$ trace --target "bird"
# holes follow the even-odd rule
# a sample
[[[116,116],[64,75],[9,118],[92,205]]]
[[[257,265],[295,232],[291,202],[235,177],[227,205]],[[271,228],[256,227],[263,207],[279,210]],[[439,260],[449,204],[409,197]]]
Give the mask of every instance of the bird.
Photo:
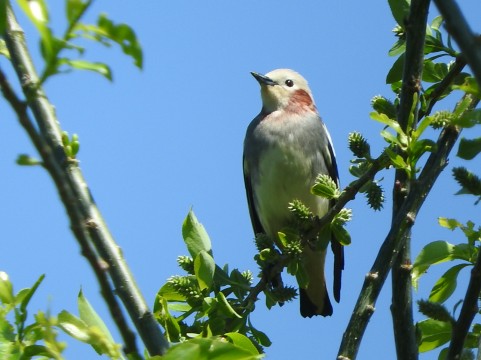
[[[252,224],[255,235],[264,234],[282,249],[277,233],[292,223],[294,214],[289,210],[289,203],[296,199],[307,205],[313,214],[322,217],[334,205],[333,201],[312,194],[311,189],[319,174],[327,174],[339,185],[339,178],[335,154],[330,135],[317,110],[312,93],[306,80],[298,73],[289,69],[276,69],[264,75],[254,72],[250,72],[260,85],[262,102],[262,109],[248,126],[244,142],[243,157],[243,168],[247,200]],[[324,270],[327,248],[319,251],[308,241],[303,250],[303,264],[309,278],[308,286],[299,289],[300,305],[300,312],[303,317],[324,316],[332,316],[333,310],[326,285]],[[334,256],[334,280],[333,288],[335,301],[340,302],[341,276],[344,266],[344,248],[328,231],[319,236],[328,236]]]

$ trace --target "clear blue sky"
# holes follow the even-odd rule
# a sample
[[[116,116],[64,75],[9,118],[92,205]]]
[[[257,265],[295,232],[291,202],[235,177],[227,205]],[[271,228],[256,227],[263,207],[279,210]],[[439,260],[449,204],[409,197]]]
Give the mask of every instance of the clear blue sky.
[[[394,60],[386,55],[395,39],[391,31],[395,24],[386,1],[336,2],[247,1],[171,2],[117,0],[113,2],[98,1],[91,10],[89,20],[102,11],[117,22],[126,22],[135,29],[144,49],[145,69],[140,73],[117,48],[106,50],[95,45],[89,46],[85,58],[110,63],[114,72],[114,84],[97,75],[83,72],[52,78],[46,85],[47,94],[55,106],[62,128],[81,137],[80,164],[97,203],[122,250],[150,306],[156,293],[170,275],[182,273],[176,264],[176,257],[187,253],[181,237],[181,224],[191,206],[210,234],[217,263],[255,271],[253,236],[245,197],[241,161],[245,129],[261,107],[258,85],[248,72],[253,71],[264,73],[282,67],[294,68],[308,79],[320,113],[330,130],[337,154],[341,182],[345,185],[354,180],[348,171],[351,154],[347,147],[348,132],[360,131],[369,139],[374,155],[385,146],[379,135],[381,125],[369,119],[371,97],[380,94],[392,97],[384,78]],[[76,297],[80,287],[105,320],[109,317],[92,273],[69,229],[67,217],[50,178],[41,167],[18,167],[14,162],[19,153],[36,154],[7,104],[1,101],[2,119],[0,123],[0,146],[2,250],[0,254],[0,270],[7,271],[18,290],[32,285],[40,274],[46,274],[46,279],[35,296],[31,309],[50,309],[54,315],[63,309],[76,313]],[[334,306],[334,316],[326,318],[303,319],[299,314],[298,301],[268,311],[260,300],[253,318],[254,325],[268,334],[274,343],[267,351],[267,359],[335,359],[341,338],[366,275],[390,225],[390,200],[381,213],[368,209],[361,195],[348,206],[354,210],[354,218],[349,227],[353,242],[347,249],[341,303]],[[437,216],[455,217],[480,223],[479,210],[469,197],[454,197],[457,187],[450,175],[451,166],[463,164],[474,171],[480,164],[462,162],[454,156],[419,216],[414,231],[413,251],[416,255],[424,243],[440,239],[461,241],[459,235],[438,228]],[[360,349],[359,359],[394,359],[395,355],[389,306],[391,293],[389,279],[382,293]],[[97,356],[89,347],[68,339],[67,359],[93,359]],[[480,31],[479,19],[481,4],[476,0],[465,0],[462,7],[475,30]],[[51,0],[50,5],[55,30],[59,35],[63,30],[63,0]],[[36,32],[20,16],[38,67],[39,61]],[[445,271],[440,267],[420,283],[425,290],[414,295],[425,298],[438,275]],[[383,183],[389,199],[393,175],[386,174]],[[467,283],[468,274],[467,270],[460,276],[460,286]],[[429,354],[422,359],[436,359],[438,354]],[[10,67],[1,59],[2,70]],[[461,292],[450,304],[463,297]],[[431,18],[437,13],[433,6]]]

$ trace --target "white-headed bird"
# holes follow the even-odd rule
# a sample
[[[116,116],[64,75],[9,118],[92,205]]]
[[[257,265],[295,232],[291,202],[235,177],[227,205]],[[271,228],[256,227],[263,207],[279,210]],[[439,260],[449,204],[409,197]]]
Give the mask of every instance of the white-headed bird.
[[[282,249],[277,233],[293,223],[293,215],[289,208],[289,203],[296,199],[307,205],[313,214],[322,217],[332,205],[332,201],[313,195],[310,190],[319,174],[328,174],[338,185],[339,181],[335,155],[330,136],[326,127],[319,115],[311,92],[305,79],[295,71],[287,69],[278,69],[263,75],[251,72],[261,86],[262,109],[248,127],[244,143],[243,169],[249,210],[255,234],[264,233]],[[324,271],[326,250],[320,250],[310,241],[303,249],[303,264],[309,278],[309,284],[304,288],[300,288],[300,312],[303,317],[311,317],[315,315],[330,316],[333,310],[326,287]],[[334,255],[334,298],[338,303],[340,299],[341,275],[344,265],[343,246],[336,240],[331,238],[331,245]],[[323,236],[331,237],[330,232],[322,232]],[[326,242],[330,239],[320,239]]]

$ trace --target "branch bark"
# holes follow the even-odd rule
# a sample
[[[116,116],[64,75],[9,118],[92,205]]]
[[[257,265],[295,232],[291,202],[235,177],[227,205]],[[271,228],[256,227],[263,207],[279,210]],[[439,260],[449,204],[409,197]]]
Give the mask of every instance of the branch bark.
[[[7,8],[6,30],[4,36],[6,44],[28,105],[34,115],[38,128],[38,136],[31,138],[43,159],[44,165],[54,181],[69,217],[72,230],[79,242],[87,242],[93,246],[97,254],[108,266],[107,271],[115,287],[115,291],[121,299],[140,335],[147,349],[151,355],[159,355],[165,353],[168,347],[168,343],[162,334],[161,330],[138,288],[122,255],[120,248],[115,242],[98,209],[93,199],[83,176],[76,162],[66,157],[61,138],[61,130],[53,108],[44,92],[33,64],[25,42],[23,31],[17,22],[11,8],[8,3]],[[30,137],[33,134],[28,130]]]
[[[455,1],[451,0],[433,0],[445,21],[447,30],[453,37],[460,48],[478,83],[481,84],[481,38],[479,35],[475,35],[466,21],[459,7]]]
[[[481,290],[481,252],[478,252],[478,256],[475,264],[471,272],[471,276],[463,303],[459,316],[452,330],[452,336],[446,360],[457,360],[461,358],[465,340],[475,315],[478,313],[478,300]]]
[[[448,157],[459,135],[460,129],[452,127],[447,127],[441,132],[437,142],[437,151],[430,155],[418,179],[413,183],[410,191],[392,224],[390,231],[385,239],[370,271],[367,275],[352,315],[343,337],[338,354],[338,360],[355,359],[357,355],[365,330],[370,319],[375,310],[375,303],[377,299],[395,258],[404,244],[403,242],[405,235],[411,228],[420,209],[438,177],[447,164]],[[475,107],[478,102],[469,97],[472,101],[468,111]]]
[[[404,132],[408,133],[415,128],[418,121],[418,105],[414,95],[419,95],[421,88],[422,74],[424,58],[424,49],[426,30],[426,26],[430,0],[412,0],[409,15],[405,22],[406,42],[406,48],[399,110],[397,120]],[[418,358],[418,353],[413,316],[411,276],[411,230],[407,229],[400,240],[403,245],[399,248],[399,254],[394,257],[392,279],[392,300],[391,309],[397,358],[414,360]],[[393,204],[392,227],[404,203],[405,197],[410,191],[414,178],[409,178],[404,170],[396,170],[393,191]],[[409,116],[414,116],[413,124],[409,124]]]

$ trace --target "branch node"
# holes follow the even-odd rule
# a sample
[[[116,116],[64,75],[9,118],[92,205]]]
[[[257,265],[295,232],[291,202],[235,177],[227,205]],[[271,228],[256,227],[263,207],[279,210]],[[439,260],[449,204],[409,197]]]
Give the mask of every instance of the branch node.
[[[414,212],[408,212],[406,216],[406,223],[410,226],[414,225],[415,221],[415,218],[416,216]]]
[[[85,223],[86,227],[90,229],[98,229],[99,227],[99,226],[98,222],[93,219],[94,218],[90,218],[85,221]]]
[[[366,274],[366,279],[375,280],[379,279],[378,278],[378,272],[370,272]]]

